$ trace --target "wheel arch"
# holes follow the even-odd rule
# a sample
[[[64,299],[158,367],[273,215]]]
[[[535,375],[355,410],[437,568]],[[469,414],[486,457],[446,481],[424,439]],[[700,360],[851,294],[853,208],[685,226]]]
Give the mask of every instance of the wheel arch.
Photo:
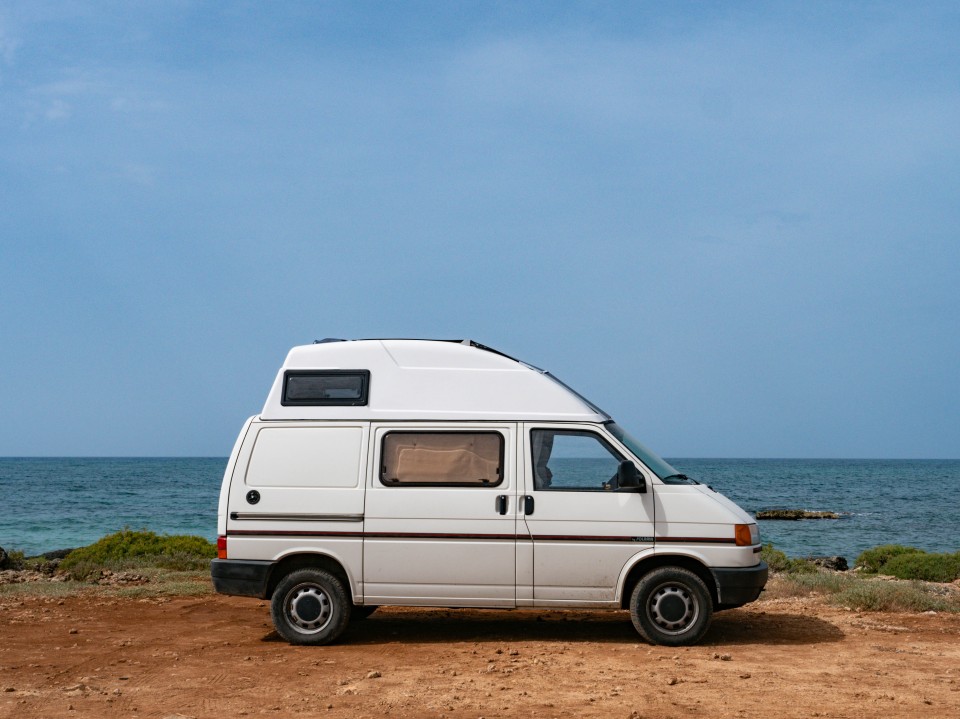
[[[702,580],[709,591],[715,608],[719,604],[718,593],[715,579],[709,568],[697,558],[681,554],[648,554],[637,561],[627,570],[626,575],[620,585],[619,602],[622,609],[629,609],[630,598],[636,585],[644,575],[653,570],[663,567],[679,567],[692,572]]]
[[[348,594],[348,598],[352,604],[355,593],[351,577],[341,562],[330,555],[314,552],[297,552],[283,557],[272,565],[267,582],[265,599],[271,599],[276,588],[283,578],[294,571],[307,568],[324,570],[336,576],[342,583]]]

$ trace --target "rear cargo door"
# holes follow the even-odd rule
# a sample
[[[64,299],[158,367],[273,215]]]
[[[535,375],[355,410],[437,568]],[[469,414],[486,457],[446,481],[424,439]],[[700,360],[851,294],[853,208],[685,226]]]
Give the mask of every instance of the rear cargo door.
[[[317,552],[331,556],[343,565],[349,577],[354,594],[362,594],[358,583],[361,575],[364,493],[363,481],[367,464],[369,424],[361,422],[329,422],[307,423],[283,422],[253,422],[240,450],[235,475],[231,483],[226,528],[232,556],[246,559],[273,560],[288,554]]]

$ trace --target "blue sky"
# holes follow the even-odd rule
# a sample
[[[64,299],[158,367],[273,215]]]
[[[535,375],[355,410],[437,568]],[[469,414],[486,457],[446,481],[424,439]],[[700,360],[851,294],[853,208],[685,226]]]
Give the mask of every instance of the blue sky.
[[[960,457],[960,11],[954,3],[531,3],[183,2],[0,2],[0,387],[5,419],[0,455],[226,455],[244,418],[258,412],[288,347],[323,337],[409,336],[475,339],[553,371],[666,457]]]

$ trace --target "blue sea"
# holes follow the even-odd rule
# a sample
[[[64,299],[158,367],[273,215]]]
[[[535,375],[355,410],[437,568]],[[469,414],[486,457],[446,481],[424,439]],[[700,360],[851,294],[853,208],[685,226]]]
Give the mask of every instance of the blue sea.
[[[840,554],[852,562],[861,551],[880,544],[901,543],[933,551],[960,551],[960,460],[788,460],[766,459],[672,459],[672,466],[733,499],[748,512],[779,507],[844,512],[841,520],[760,521],[761,537],[792,556]],[[193,534],[215,539],[218,495],[226,458],[0,458],[0,546],[32,554],[87,545],[104,535],[126,527],[172,534]]]

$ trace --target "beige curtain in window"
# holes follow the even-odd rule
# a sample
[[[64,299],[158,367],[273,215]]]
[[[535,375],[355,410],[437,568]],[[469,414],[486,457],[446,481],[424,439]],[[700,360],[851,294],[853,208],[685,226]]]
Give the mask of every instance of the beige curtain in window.
[[[500,481],[499,471],[502,437],[494,433],[390,433],[385,437],[383,451],[384,480],[402,483],[419,483],[494,484]]]

